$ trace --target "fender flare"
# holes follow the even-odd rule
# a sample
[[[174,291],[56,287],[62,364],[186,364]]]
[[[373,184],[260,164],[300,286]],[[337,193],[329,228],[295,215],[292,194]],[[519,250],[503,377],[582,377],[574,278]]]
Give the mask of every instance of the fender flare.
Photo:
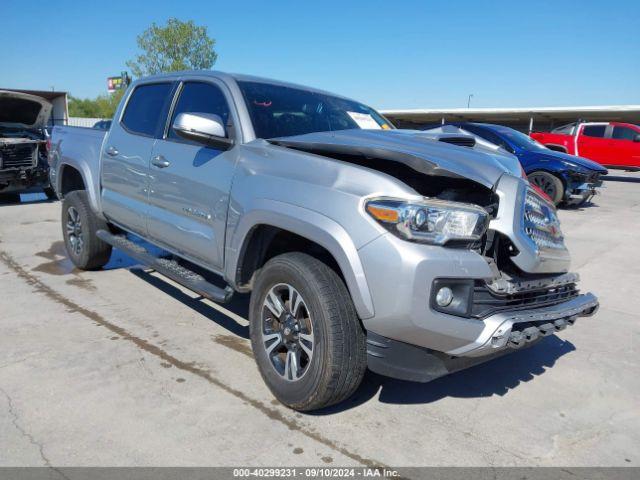
[[[235,279],[241,253],[250,233],[254,227],[261,225],[273,226],[293,233],[313,241],[323,247],[333,256],[341,270],[358,314],[361,319],[374,317],[373,302],[358,251],[350,236],[342,226],[325,215],[312,210],[276,200],[264,199],[257,199],[252,202],[251,209],[243,212],[234,230],[227,235],[225,258],[226,256],[225,275],[227,279]]]
[[[98,192],[100,191],[100,187],[99,180],[95,178],[91,170],[86,162],[69,161],[66,159],[62,159],[57,169],[55,191],[61,193],[62,181],[65,167],[69,167],[74,169],[80,173],[87,192],[91,208],[96,214],[102,217],[100,200]]]

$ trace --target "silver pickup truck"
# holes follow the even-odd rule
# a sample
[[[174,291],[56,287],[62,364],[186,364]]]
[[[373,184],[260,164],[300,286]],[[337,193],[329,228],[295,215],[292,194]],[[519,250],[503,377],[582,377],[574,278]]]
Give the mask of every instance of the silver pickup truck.
[[[595,295],[578,292],[576,274],[568,273],[569,259],[554,207],[528,184],[515,157],[479,144],[470,136],[398,130],[374,110],[358,102],[318,90],[260,78],[216,72],[182,72],[137,80],[127,91],[108,131],[55,126],[52,135],[51,180],[62,203],[62,231],[69,258],[81,269],[99,269],[108,261],[112,247],[119,248],[140,262],[216,302],[227,302],[234,292],[251,292],[249,314],[251,343],[259,370],[277,400],[297,410],[312,410],[340,402],[355,392],[366,370],[406,380],[425,382],[526,346],[573,324],[577,317],[592,315],[599,307]],[[171,256],[153,256],[135,236],[170,252]]]

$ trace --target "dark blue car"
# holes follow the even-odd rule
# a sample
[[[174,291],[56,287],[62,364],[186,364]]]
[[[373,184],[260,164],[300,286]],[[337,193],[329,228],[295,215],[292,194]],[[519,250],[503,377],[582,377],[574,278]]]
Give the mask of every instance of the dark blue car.
[[[511,128],[499,125],[480,123],[452,123],[452,125],[467,131],[500,147],[517,156],[531,183],[536,185],[546,193],[556,204],[579,205],[589,201],[597,192],[597,188],[603,184],[601,176],[607,174],[607,169],[596,163],[587,159],[548,149],[544,146],[525,134]]]

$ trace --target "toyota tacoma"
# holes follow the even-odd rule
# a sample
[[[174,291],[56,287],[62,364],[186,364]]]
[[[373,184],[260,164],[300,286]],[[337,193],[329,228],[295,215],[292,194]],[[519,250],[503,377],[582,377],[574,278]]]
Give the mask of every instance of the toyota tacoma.
[[[578,292],[578,275],[569,272],[569,258],[554,206],[529,186],[516,157],[497,149],[484,148],[471,136],[398,130],[372,108],[350,99],[294,84],[218,72],[181,72],[140,79],[129,87],[108,131],[56,126],[52,132],[51,179],[62,200],[62,232],[68,255],[78,269],[101,269],[115,246],[154,270],[216,302],[227,302],[235,292],[251,292],[249,310],[250,338],[258,370],[275,397],[289,407],[303,411],[318,409],[348,399],[361,382],[367,368],[384,375],[422,383],[530,345],[573,324],[578,317],[592,315],[599,306],[594,294]],[[171,255],[155,256],[144,244],[155,245]]]

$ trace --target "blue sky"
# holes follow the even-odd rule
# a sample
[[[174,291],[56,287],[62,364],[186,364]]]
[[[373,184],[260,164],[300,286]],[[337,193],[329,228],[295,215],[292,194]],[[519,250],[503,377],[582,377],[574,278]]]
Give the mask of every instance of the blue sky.
[[[106,77],[119,74],[136,52],[136,36],[153,22],[162,23],[172,16],[207,26],[211,37],[216,38],[219,57],[214,69],[260,75],[314,86],[355,98],[378,108],[447,108],[466,107],[468,94],[473,93],[472,107],[493,107],[640,104],[640,1],[463,1],[275,1],[157,0],[150,2],[110,0],[95,2],[1,0],[0,9],[3,25],[0,32],[0,87],[63,90],[80,97],[91,97],[106,92]]]

